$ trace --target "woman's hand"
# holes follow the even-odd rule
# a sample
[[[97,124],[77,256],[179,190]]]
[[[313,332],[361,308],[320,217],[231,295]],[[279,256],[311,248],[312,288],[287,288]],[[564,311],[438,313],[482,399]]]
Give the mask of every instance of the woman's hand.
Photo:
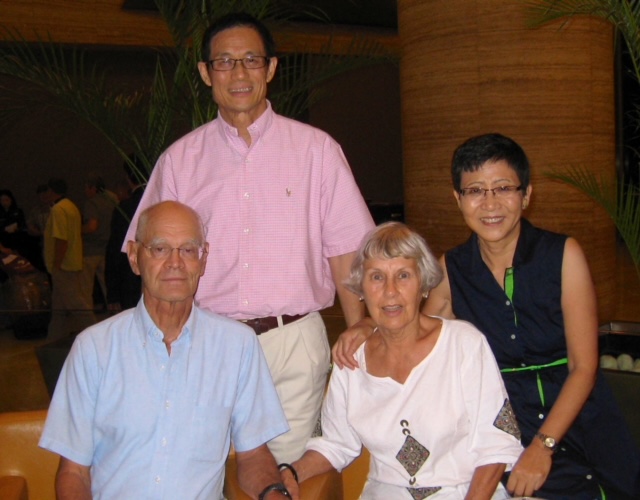
[[[549,473],[552,463],[552,451],[545,448],[534,441],[522,453],[513,468],[506,486],[508,491],[514,496],[523,497],[531,496],[542,487]]]
[[[333,362],[341,369],[347,367],[353,370],[359,366],[353,355],[360,345],[364,343],[372,334],[376,326],[372,319],[368,317],[358,322],[341,334],[332,349]]]

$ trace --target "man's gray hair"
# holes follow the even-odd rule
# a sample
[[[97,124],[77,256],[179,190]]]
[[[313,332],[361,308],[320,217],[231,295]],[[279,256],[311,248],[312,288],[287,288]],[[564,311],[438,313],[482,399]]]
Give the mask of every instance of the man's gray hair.
[[[387,222],[376,227],[366,236],[352,263],[350,274],[344,284],[349,290],[362,296],[362,285],[365,261],[374,258],[387,259],[400,258],[413,259],[417,262],[418,272],[421,288],[421,293],[425,294],[440,283],[443,277],[443,272],[439,263],[430,250],[426,242],[419,234],[400,222]]]

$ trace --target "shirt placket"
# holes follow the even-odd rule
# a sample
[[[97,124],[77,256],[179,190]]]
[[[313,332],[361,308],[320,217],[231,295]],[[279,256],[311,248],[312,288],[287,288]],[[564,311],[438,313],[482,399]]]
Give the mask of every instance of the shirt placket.
[[[157,379],[159,384],[158,415],[157,427],[154,433],[155,449],[154,457],[151,466],[151,498],[167,498],[167,489],[171,487],[168,475],[170,469],[171,451],[175,437],[175,426],[180,424],[176,420],[175,410],[177,393],[176,386],[179,364],[176,349],[172,346],[172,353],[170,357],[162,340],[162,333],[158,331],[159,338],[152,342],[154,360],[153,365],[157,373]]]

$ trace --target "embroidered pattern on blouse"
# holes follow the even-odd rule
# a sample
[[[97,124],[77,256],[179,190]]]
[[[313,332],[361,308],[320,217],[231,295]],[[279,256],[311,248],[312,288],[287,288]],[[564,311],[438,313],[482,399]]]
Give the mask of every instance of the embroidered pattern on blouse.
[[[441,487],[425,487],[421,488],[406,488],[414,500],[422,500],[427,497],[432,495],[441,490]]]
[[[516,420],[515,414],[508,399],[505,399],[502,407],[493,423],[495,427],[505,432],[514,436],[519,440],[521,439],[521,433]]]
[[[426,461],[430,454],[429,450],[412,437],[413,436],[408,435],[405,440],[405,442],[396,456],[396,458],[412,477],[415,475]]]

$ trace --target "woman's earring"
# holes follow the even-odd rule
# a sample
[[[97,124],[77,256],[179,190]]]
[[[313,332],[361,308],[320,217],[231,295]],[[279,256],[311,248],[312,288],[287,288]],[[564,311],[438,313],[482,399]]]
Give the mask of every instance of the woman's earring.
[[[429,295],[429,292],[428,291],[422,294],[422,295],[424,299],[427,299]]]
[[[526,210],[528,206],[528,203],[527,202],[523,202],[522,205],[522,210]]]
[[[362,302],[364,301],[364,297],[362,296],[360,296],[358,300],[361,302]]]

